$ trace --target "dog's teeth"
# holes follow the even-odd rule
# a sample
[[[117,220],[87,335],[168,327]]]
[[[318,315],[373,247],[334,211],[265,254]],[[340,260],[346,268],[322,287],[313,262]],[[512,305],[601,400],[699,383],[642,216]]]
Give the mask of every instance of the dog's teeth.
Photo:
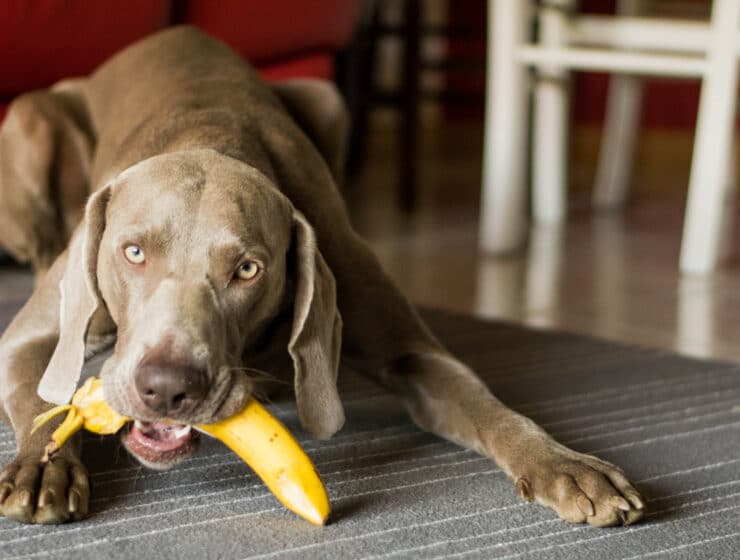
[[[176,430],[173,435],[177,439],[179,439],[185,436],[190,433],[191,429],[191,425],[186,425]]]
[[[147,433],[150,429],[150,424],[137,420],[135,420],[134,423],[136,428],[143,433]]]

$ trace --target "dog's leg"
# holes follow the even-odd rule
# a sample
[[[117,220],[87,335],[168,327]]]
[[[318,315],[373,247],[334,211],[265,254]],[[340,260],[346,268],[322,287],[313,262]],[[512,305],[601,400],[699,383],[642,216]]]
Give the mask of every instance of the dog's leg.
[[[596,458],[575,452],[559,444],[533,422],[507,407],[492,395],[486,386],[471,370],[448,353],[429,331],[410,304],[388,278],[370,249],[351,227],[344,204],[326,168],[323,173],[315,151],[293,136],[293,143],[280,142],[281,149],[274,152],[276,180],[296,206],[304,213],[315,229],[319,247],[336,279],[338,305],[343,319],[343,353],[357,369],[368,374],[402,398],[415,422],[423,428],[490,457],[508,474],[522,498],[538,501],[552,508],[565,520],[601,526],[633,522],[642,517],[644,506],[639,494],[618,468]],[[335,100],[325,106],[342,108]],[[313,111],[303,111],[304,121]],[[316,96],[305,95],[309,103]]]
[[[516,490],[522,498],[537,501],[555,510],[562,519],[572,522],[586,522],[598,526],[635,522],[642,517],[644,507],[640,495],[618,468],[597,458],[572,451],[557,442],[532,421],[507,407],[492,395],[486,386],[473,371],[451,355],[436,341],[410,305],[391,283],[362,242],[346,246],[342,254],[352,256],[351,260],[334,256],[330,262],[339,288],[339,305],[344,321],[345,350],[353,365],[369,374],[402,399],[414,421],[423,428],[493,459],[516,485]]]
[[[59,282],[64,272],[66,261],[66,252],[56,262],[49,271],[39,282],[32,296],[7,329],[0,341],[0,402],[3,412],[3,418],[14,430],[17,448],[17,457],[0,472],[0,514],[22,522],[58,523],[83,517],[87,514],[89,492],[87,472],[80,460],[80,437],[76,436],[46,465],[41,465],[40,460],[45,446],[58,421],[53,422],[31,435],[32,418],[51,407],[38,396],[36,390],[58,340],[60,299]]]
[[[339,307],[344,321],[343,349],[355,366],[375,377],[383,385],[401,397],[416,423],[421,427],[492,458],[513,481],[520,496],[550,506],[564,520],[602,526],[633,523],[642,517],[644,507],[640,495],[617,467],[591,456],[578,453],[559,444],[533,422],[507,407],[492,395],[483,382],[467,367],[448,353],[434,338],[411,306],[389,280],[368,248],[352,233],[338,236],[336,226],[331,233],[325,231],[319,244],[336,277]]]
[[[31,263],[36,271],[42,273],[47,270],[62,251],[82,215],[85,201],[89,193],[89,169],[94,136],[82,89],[83,80],[67,80],[58,84],[52,89],[28,93],[14,100],[0,129],[0,242],[18,261]]]
[[[562,519],[571,522],[586,522],[595,526],[633,523],[642,517],[644,509],[642,498],[620,469],[595,457],[575,452],[558,443],[532,421],[508,408],[492,395],[483,382],[467,367],[446,352],[433,351],[428,353],[414,353],[391,361],[382,372],[380,382],[401,397],[414,421],[421,427],[491,458],[502,468],[515,485],[517,493],[525,500],[535,500],[555,510]]]
[[[640,495],[617,467],[593,457],[575,452],[559,444],[533,422],[507,407],[492,395],[484,383],[467,367],[448,353],[426,327],[413,308],[385,274],[375,256],[344,219],[339,201],[327,190],[321,207],[306,201],[301,207],[314,225],[322,252],[336,279],[338,304],[343,320],[343,354],[353,366],[369,375],[402,398],[415,422],[423,428],[490,457],[508,474],[522,498],[538,501],[552,508],[565,520],[601,526],[634,522],[642,517],[644,507]]]

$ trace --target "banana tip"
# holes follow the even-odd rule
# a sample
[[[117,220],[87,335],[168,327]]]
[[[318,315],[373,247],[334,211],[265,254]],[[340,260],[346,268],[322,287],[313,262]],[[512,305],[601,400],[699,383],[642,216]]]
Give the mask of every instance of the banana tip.
[[[47,464],[55,453],[59,451],[60,447],[56,441],[51,441],[45,446],[43,455],[41,459],[41,464]]]
[[[329,513],[323,514],[318,511],[319,510],[315,510],[311,512],[304,512],[303,517],[311,523],[317,526],[322,526],[326,525],[329,517]]]

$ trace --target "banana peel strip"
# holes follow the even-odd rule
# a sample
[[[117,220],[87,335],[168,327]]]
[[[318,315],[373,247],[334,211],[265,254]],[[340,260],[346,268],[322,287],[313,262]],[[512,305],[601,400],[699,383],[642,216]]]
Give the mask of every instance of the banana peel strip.
[[[58,406],[36,417],[33,422],[32,434],[42,426],[63,412],[68,411],[65,419],[53,433],[41,459],[41,463],[47,463],[69,438],[83,427],[92,432],[105,435],[115,433],[123,427],[130,419],[120,415],[111,409],[104,400],[102,384],[98,378],[91,377],[75,392],[71,404]]]

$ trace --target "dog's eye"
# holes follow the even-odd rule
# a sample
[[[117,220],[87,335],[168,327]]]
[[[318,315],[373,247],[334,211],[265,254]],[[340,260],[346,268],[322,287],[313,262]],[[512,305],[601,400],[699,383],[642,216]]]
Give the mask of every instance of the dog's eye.
[[[124,248],[124,255],[129,262],[133,264],[140,265],[145,262],[145,255],[143,250],[139,246],[133,245],[129,245]]]
[[[258,263],[250,260],[245,262],[241,264],[235,273],[235,277],[240,280],[250,280],[255,278],[260,271],[260,267]]]

